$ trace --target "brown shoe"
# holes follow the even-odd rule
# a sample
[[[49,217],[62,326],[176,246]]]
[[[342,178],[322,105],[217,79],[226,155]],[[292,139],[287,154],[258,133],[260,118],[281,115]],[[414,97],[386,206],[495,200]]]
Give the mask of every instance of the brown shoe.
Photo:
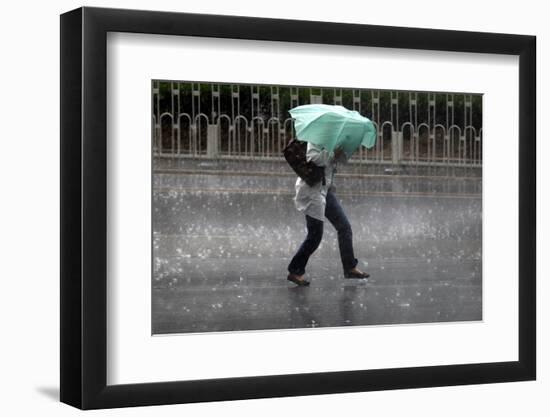
[[[365,279],[370,277],[370,274],[361,271],[356,268],[344,272],[344,277],[346,278]]]
[[[309,286],[310,284],[311,283],[303,278],[302,277],[302,276],[291,273],[289,273],[287,277],[287,280],[292,282],[299,286]]]

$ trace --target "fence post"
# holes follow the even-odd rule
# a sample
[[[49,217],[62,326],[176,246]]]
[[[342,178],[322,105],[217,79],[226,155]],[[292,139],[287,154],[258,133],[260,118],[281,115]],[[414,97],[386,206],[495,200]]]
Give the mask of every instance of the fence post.
[[[322,104],[322,95],[318,95],[310,94],[310,104]]]
[[[402,131],[396,131],[392,132],[392,164],[398,164],[401,162],[403,153],[403,135]]]
[[[403,159],[403,132],[402,130],[398,132],[398,162],[401,163]]]
[[[462,150],[460,151],[459,149],[459,163],[465,163],[466,159],[467,150],[466,141],[466,133],[462,134],[459,139],[461,146],[458,148]]]
[[[216,158],[218,155],[218,129],[217,125],[213,124],[207,124],[207,156],[210,158]]]

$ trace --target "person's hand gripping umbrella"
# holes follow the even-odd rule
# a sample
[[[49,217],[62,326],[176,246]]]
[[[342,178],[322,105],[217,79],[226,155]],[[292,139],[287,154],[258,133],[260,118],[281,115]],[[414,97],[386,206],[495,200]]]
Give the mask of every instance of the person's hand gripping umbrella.
[[[373,147],[376,141],[376,129],[372,121],[355,111],[348,110],[344,106],[320,104],[310,104],[296,107],[288,111],[294,120],[294,126],[298,140],[309,142],[322,147],[332,152],[339,148],[343,150],[348,158],[362,145],[368,149]]]

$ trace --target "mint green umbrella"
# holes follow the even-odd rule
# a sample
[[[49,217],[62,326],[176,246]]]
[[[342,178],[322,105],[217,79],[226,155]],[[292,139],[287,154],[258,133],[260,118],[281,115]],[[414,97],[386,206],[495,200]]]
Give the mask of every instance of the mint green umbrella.
[[[294,120],[296,135],[299,140],[306,141],[332,151],[341,146],[349,158],[361,145],[367,148],[372,148],[376,141],[376,129],[373,123],[367,118],[354,111],[349,110],[342,106],[321,104],[310,104],[294,107],[289,112]]]

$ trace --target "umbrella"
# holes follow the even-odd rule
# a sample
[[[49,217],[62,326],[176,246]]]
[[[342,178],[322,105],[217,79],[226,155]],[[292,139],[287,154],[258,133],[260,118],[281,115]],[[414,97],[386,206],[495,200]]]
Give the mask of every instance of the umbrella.
[[[310,142],[331,151],[341,146],[349,158],[361,144],[367,148],[372,148],[376,141],[376,129],[373,123],[367,118],[362,116],[356,111],[347,110],[344,106],[320,104],[309,104],[295,107],[289,111],[293,119],[297,137],[300,140]]]

